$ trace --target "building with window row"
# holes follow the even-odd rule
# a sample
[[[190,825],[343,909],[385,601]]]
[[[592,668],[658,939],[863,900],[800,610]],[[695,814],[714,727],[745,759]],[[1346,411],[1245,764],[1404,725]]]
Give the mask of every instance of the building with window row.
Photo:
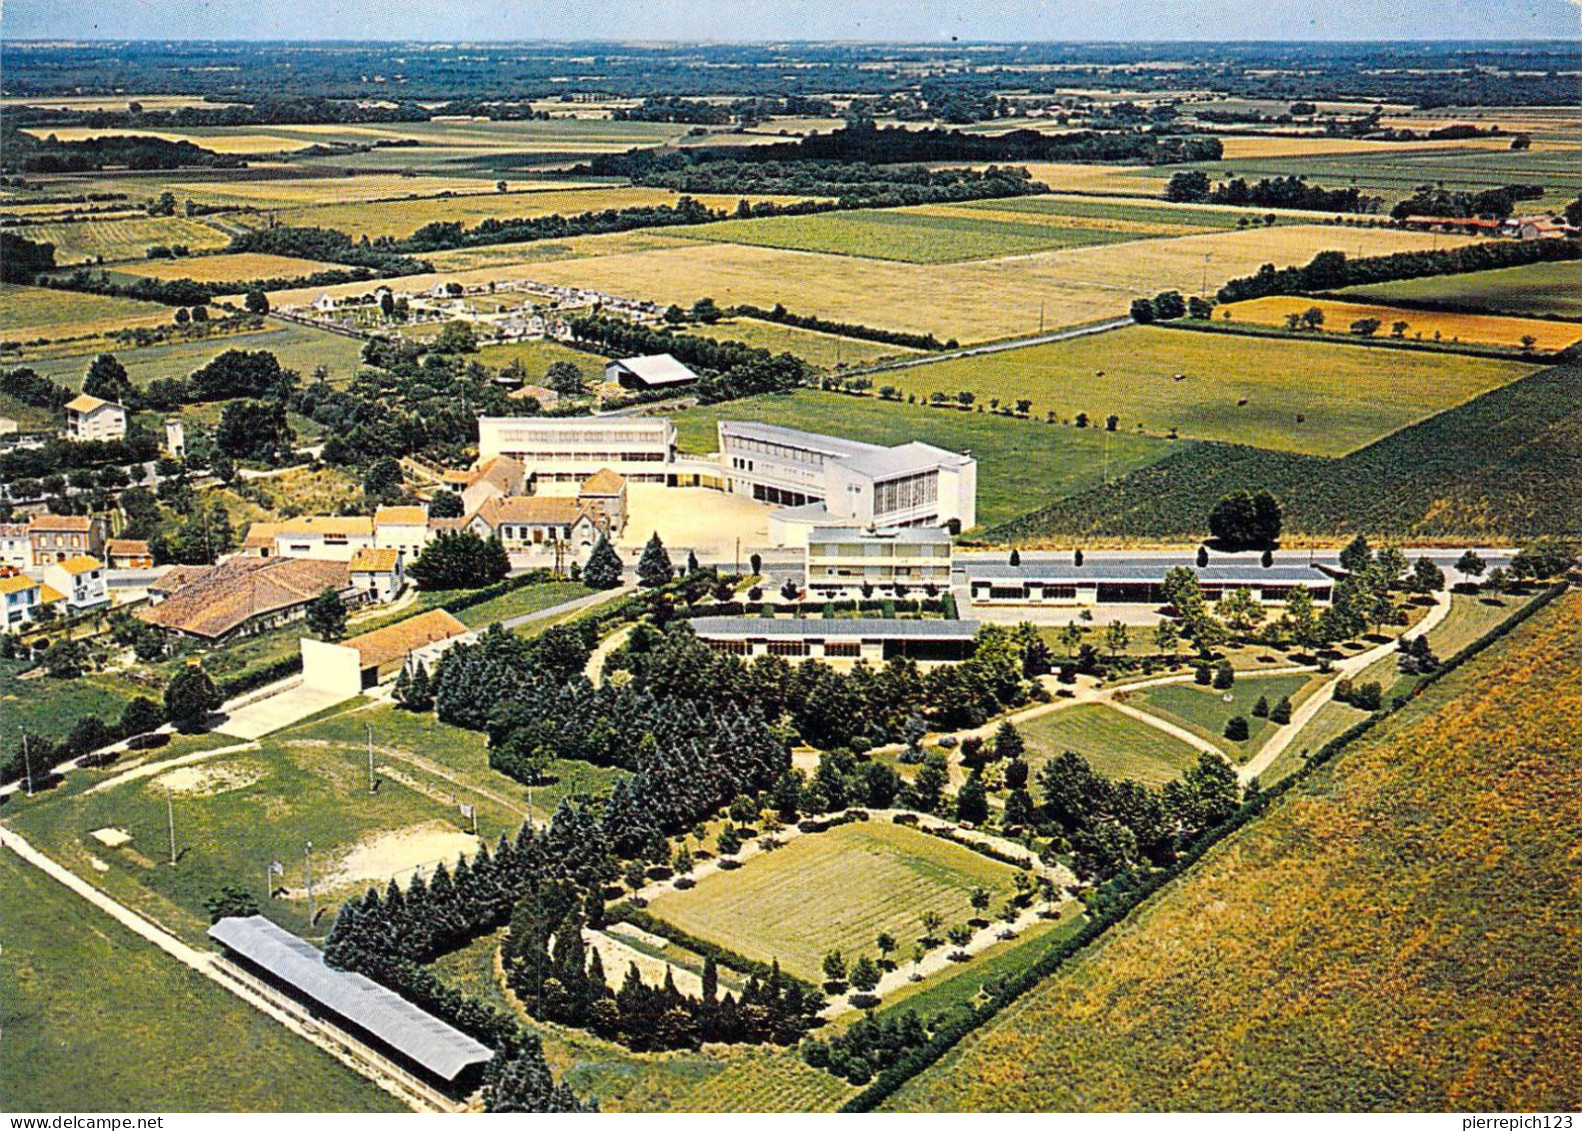
[[[1236,589],[1246,588],[1262,604],[1282,603],[1296,587],[1305,586],[1317,605],[1330,602],[1335,578],[1317,567],[1305,564],[1275,562],[1265,568],[1257,558],[1198,566],[1194,559],[1166,557],[1093,561],[1078,566],[1072,557],[1057,559],[1023,560],[1019,565],[973,559],[964,571],[973,604],[996,604],[1089,606],[1105,604],[1163,604],[1166,600],[1163,588],[1164,577],[1171,568],[1189,567],[1197,576],[1204,599],[1211,602]]]
[[[714,650],[747,658],[764,655],[778,656],[792,662],[804,659],[854,662],[860,659],[876,663],[903,656],[922,662],[955,662],[971,656],[979,623],[966,620],[867,618],[842,619],[743,617],[701,617],[689,621],[694,633]]]
[[[947,589],[951,583],[952,541],[948,531],[939,527],[867,528],[855,527],[815,527],[807,536],[805,586],[809,592],[821,596],[860,594],[865,590],[904,595],[907,589]]]

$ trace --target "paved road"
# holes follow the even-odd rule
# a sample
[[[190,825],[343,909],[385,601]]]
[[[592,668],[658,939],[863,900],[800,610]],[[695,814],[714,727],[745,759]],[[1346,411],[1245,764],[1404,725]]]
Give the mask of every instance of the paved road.
[[[587,596],[497,622],[505,629],[510,630],[541,620],[557,618],[585,610],[630,594],[636,589],[636,582],[627,582],[617,588],[595,592]]]

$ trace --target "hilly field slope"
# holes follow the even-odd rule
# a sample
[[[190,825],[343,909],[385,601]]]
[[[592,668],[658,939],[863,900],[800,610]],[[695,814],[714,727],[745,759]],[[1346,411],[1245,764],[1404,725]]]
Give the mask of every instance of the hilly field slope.
[[[1036,988],[891,1097],[900,1109],[1337,1110],[1570,1110],[1582,1105],[1582,866],[1582,593],[1555,602],[1490,650],[1466,664],[1302,783],[1262,819],[1228,840],[1080,959]]]

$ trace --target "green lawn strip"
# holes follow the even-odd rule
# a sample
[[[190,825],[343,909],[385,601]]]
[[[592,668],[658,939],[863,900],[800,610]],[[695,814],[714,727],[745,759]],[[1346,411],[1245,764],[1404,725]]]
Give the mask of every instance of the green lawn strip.
[[[675,415],[681,449],[698,455],[718,450],[716,424],[720,419],[756,421],[886,445],[917,440],[955,451],[971,450],[979,462],[978,521],[984,525],[1007,520],[1072,493],[1101,486],[1107,471],[1110,478],[1155,462],[1175,450],[1167,440],[1051,426],[988,414],[950,412],[812,390],[799,390],[792,393],[757,397],[686,410]],[[876,386],[890,382],[889,374],[875,375]]]
[[[1368,713],[1344,703],[1332,701],[1321,706],[1311,719],[1259,776],[1261,786],[1266,788],[1282,780],[1301,767],[1309,754],[1318,750],[1366,718]]]
[[[126,930],[96,908],[8,853],[0,850],[0,904],[13,911],[0,920],[0,1106],[11,1112],[243,1111],[342,1111],[391,1112],[405,1110],[395,1099],[288,1030]]]
[[[1129,201],[1106,201],[1087,199],[1063,199],[1047,195],[967,202],[958,207],[969,210],[1024,212],[1041,215],[1123,220],[1132,222],[1195,225],[1206,229],[1235,228],[1240,220],[1252,215],[1260,218],[1266,210],[1250,207],[1236,211],[1157,203],[1152,204]]]
[[[1102,704],[1078,704],[1027,720],[1018,726],[1028,747],[1028,760],[1034,770],[1068,749],[1082,755],[1098,772],[1115,779],[1132,779],[1148,785],[1160,785],[1176,778],[1197,762],[1200,753],[1186,742]]]
[[[1131,705],[1157,715],[1214,743],[1238,762],[1244,762],[1256,754],[1278,728],[1266,718],[1258,718],[1251,713],[1259,696],[1265,697],[1271,710],[1283,696],[1290,696],[1294,708],[1301,700],[1301,693],[1314,678],[1305,674],[1272,676],[1242,676],[1229,691],[1221,691],[1191,683],[1173,684],[1133,691],[1128,699]],[[1238,715],[1246,719],[1250,728],[1248,740],[1236,742],[1224,737],[1226,720]]]

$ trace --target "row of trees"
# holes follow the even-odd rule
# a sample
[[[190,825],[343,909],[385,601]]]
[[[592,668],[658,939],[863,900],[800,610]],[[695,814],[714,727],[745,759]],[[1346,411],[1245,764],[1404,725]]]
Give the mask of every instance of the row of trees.
[[[593,315],[573,318],[569,324],[577,339],[618,356],[669,353],[685,364],[704,371],[703,378],[692,387],[703,403],[713,403],[762,393],[783,392],[806,382],[812,373],[807,363],[788,353],[777,354],[738,342],[662,332],[620,319]]]
[[[1199,170],[1187,170],[1172,174],[1164,192],[1164,198],[1171,201],[1244,206],[1273,207],[1334,213],[1376,213],[1385,198],[1364,194],[1356,187],[1329,189],[1308,183],[1304,176],[1297,175],[1266,178],[1250,184],[1243,178],[1235,178],[1217,185],[1212,183],[1207,173]]]

